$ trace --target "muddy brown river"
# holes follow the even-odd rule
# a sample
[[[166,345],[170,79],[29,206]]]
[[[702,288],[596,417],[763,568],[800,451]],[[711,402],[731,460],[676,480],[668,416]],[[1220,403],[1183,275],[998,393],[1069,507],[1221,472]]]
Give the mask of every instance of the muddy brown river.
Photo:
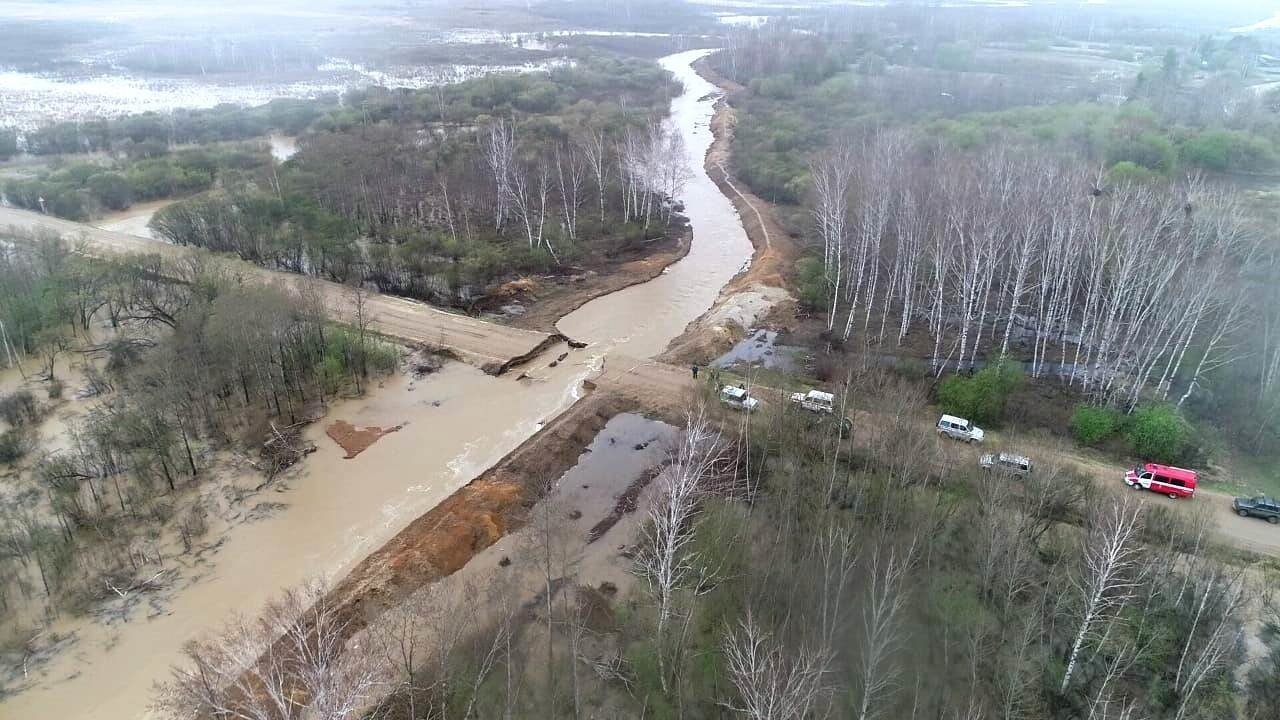
[[[562,333],[591,344],[554,368],[549,365],[566,347],[553,348],[524,368],[527,378],[488,376],[467,364],[450,363],[440,372],[417,381],[398,375],[365,397],[334,407],[327,418],[307,431],[319,449],[278,488],[270,488],[249,501],[271,510],[231,519],[208,534],[214,544],[198,563],[186,556],[173,590],[139,604],[124,620],[108,624],[87,619],[60,622],[52,629],[75,640],[28,678],[21,691],[0,702],[0,719],[119,720],[148,717],[152,688],[180,658],[182,643],[216,627],[235,613],[251,614],[283,589],[317,576],[334,580],[408,524],[516,447],[580,396],[582,381],[598,370],[606,353],[618,351],[637,358],[655,356],[711,305],[722,287],[750,261],[751,247],[734,208],[703,171],[703,159],[710,143],[714,87],[696,75],[690,64],[708,51],[691,51],[660,60],[684,83],[684,93],[673,101],[670,122],[683,134],[693,177],[681,197],[694,232],[690,253],[654,280],[590,302],[558,323]],[[343,459],[343,451],[323,434],[324,425],[339,418],[360,426],[406,424],[352,460]],[[245,474],[233,485],[252,486],[253,475]]]

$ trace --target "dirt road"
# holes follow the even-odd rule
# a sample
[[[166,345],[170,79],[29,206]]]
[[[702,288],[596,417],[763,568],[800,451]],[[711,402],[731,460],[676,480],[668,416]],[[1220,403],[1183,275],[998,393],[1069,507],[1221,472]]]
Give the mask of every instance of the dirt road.
[[[366,294],[366,312],[373,320],[372,327],[378,333],[406,343],[448,350],[465,361],[495,375],[534,356],[556,339],[551,334],[504,326],[441,310],[416,301],[373,293]],[[85,242],[85,252],[93,254],[156,253],[168,257],[180,257],[195,250],[7,207],[0,207],[0,230],[10,228],[28,233],[41,229],[55,231],[72,243]],[[332,316],[342,321],[353,321],[356,305],[356,291],[349,287],[324,280],[268,270],[246,263],[239,263],[241,273],[262,282],[296,288],[304,285],[319,289]]]
[[[1273,557],[1280,557],[1280,526],[1274,526],[1260,519],[1239,517],[1231,508],[1232,495],[1200,487],[1193,499],[1174,500],[1155,493],[1129,491],[1122,481],[1124,469],[1120,463],[1104,462],[1068,449],[1056,450],[1044,449],[1040,454],[1049,456],[1037,458],[1043,463],[1051,459],[1065,465],[1073,465],[1096,480],[1100,487],[1133,494],[1144,502],[1184,513],[1211,512],[1222,540],[1241,549]],[[627,406],[651,412],[671,422],[679,423],[698,390],[698,385],[693,381],[691,368],[613,355],[608,357],[599,376],[589,381],[589,386],[602,395],[625,401]],[[954,455],[962,455],[955,462],[976,462],[979,451],[951,441],[940,441]],[[769,404],[786,402],[787,393],[763,386],[752,388],[753,395]],[[873,413],[857,412],[858,423],[876,423],[876,417]],[[931,432],[932,421],[925,419],[920,426],[920,432]]]

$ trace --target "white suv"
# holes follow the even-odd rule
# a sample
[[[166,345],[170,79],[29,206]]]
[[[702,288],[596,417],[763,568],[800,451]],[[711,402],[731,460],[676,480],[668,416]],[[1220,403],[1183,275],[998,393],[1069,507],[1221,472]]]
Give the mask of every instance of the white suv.
[[[936,427],[939,434],[970,443],[980,443],[984,440],[985,434],[983,430],[975,426],[967,420],[949,415],[943,415],[938,422]]]

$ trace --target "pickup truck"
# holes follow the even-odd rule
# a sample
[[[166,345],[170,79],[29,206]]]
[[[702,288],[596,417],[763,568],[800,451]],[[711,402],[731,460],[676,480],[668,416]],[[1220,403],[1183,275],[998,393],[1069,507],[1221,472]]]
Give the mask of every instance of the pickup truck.
[[[814,390],[804,393],[793,393],[790,397],[791,402],[799,405],[807,411],[826,414],[834,414],[834,395],[830,393]]]
[[[1252,498],[1246,498],[1238,497],[1233,500],[1233,508],[1240,517],[1256,517],[1264,519],[1273,524],[1280,524],[1280,501],[1266,496],[1257,496]]]

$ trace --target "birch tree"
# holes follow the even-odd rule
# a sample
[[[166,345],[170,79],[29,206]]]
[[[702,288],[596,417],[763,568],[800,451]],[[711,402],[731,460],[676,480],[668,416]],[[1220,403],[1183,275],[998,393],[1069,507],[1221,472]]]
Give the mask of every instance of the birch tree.
[[[647,516],[647,526],[636,555],[636,571],[647,583],[657,605],[657,636],[664,690],[667,684],[664,645],[676,607],[676,593],[695,578],[698,565],[696,554],[689,549],[693,529],[692,524],[699,512],[699,501],[724,451],[721,437],[707,417],[699,412],[688,416],[685,429],[672,453],[669,466],[657,479],[657,499]]]
[[[760,626],[749,608],[745,618],[739,621],[738,627],[728,633],[723,645],[729,679],[737,690],[739,702],[725,704],[729,709],[753,720],[802,720],[822,715],[818,712],[831,692],[826,679],[833,654],[824,646],[813,648],[805,646],[792,650],[785,648],[779,640]]]
[[[1083,567],[1070,580],[1081,604],[1079,617],[1067,657],[1065,671],[1058,691],[1065,693],[1090,642],[1095,639],[1096,630],[1110,622],[1126,607],[1140,585],[1145,569],[1143,562],[1144,551],[1138,540],[1142,517],[1142,507],[1126,498],[1108,503],[1096,511],[1090,521],[1090,530],[1083,549]]]

